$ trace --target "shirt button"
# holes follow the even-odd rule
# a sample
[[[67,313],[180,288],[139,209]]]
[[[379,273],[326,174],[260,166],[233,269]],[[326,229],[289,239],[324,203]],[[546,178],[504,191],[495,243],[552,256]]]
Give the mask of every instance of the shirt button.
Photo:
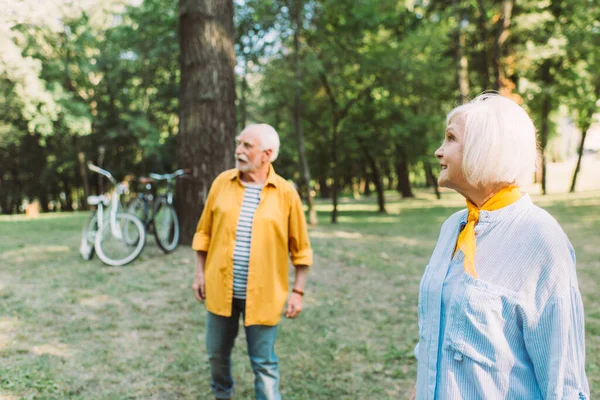
[[[454,359],[457,361],[462,361],[463,357],[461,353],[457,352],[455,352],[454,355]]]

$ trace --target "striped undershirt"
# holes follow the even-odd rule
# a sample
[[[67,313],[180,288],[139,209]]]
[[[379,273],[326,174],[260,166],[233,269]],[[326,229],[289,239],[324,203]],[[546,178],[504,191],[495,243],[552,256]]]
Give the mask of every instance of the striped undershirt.
[[[260,193],[263,186],[242,182],[245,189],[241,210],[236,233],[236,240],[233,258],[233,270],[234,274],[233,291],[233,297],[239,299],[246,299],[246,294],[251,238],[253,217],[260,201]]]

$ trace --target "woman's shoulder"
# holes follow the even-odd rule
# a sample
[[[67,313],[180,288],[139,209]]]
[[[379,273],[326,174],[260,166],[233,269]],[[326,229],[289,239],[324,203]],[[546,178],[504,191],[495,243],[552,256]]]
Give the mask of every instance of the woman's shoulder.
[[[546,210],[536,205],[532,204],[523,214],[518,227],[532,240],[539,244],[548,243],[562,242],[570,244],[570,243],[566,234],[557,220]]]

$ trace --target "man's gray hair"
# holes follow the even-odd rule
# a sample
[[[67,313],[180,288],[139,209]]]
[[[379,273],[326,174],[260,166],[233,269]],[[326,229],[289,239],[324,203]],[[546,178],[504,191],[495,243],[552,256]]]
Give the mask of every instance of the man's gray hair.
[[[489,184],[504,183],[521,185],[532,177],[536,167],[537,155],[536,129],[527,112],[515,102],[507,98],[494,93],[483,93],[470,102],[455,108],[447,116],[447,125],[453,117],[461,119],[464,127],[465,137],[462,166],[463,172],[468,182],[475,187]]]
[[[258,133],[260,138],[260,144],[261,150],[270,150],[272,151],[270,159],[270,162],[274,162],[278,156],[280,146],[280,142],[278,134],[275,129],[271,126],[263,123],[264,124],[252,124],[247,126],[243,131],[247,131],[251,130]]]

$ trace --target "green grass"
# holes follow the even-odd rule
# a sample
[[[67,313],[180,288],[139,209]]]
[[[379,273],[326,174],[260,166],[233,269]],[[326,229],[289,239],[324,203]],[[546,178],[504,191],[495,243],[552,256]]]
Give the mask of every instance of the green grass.
[[[204,349],[204,308],[192,296],[193,253],[185,246],[165,257],[150,238],[140,258],[127,267],[106,267],[96,258],[89,262],[81,260],[77,251],[80,233],[86,214],[53,214],[30,220],[23,217],[0,217],[0,399],[36,398],[51,399],[210,399],[209,372]],[[387,215],[377,215],[373,199],[342,201],[338,225],[329,225],[328,203],[318,203],[320,226],[310,232],[316,256],[305,300],[305,310],[298,320],[282,320],[277,345],[282,377],[282,392],[284,399],[381,399],[404,398],[414,383],[416,363],[411,353],[417,337],[417,291],[421,274],[435,244],[442,221],[464,204],[456,194],[445,194],[441,202],[422,192],[417,199],[405,201],[390,194]],[[560,221],[577,251],[579,281],[586,309],[587,367],[593,398],[600,395],[600,224],[600,191],[572,195],[535,196],[534,201],[550,211]],[[234,349],[234,373],[237,399],[253,399],[253,376],[245,350],[243,329]]]

